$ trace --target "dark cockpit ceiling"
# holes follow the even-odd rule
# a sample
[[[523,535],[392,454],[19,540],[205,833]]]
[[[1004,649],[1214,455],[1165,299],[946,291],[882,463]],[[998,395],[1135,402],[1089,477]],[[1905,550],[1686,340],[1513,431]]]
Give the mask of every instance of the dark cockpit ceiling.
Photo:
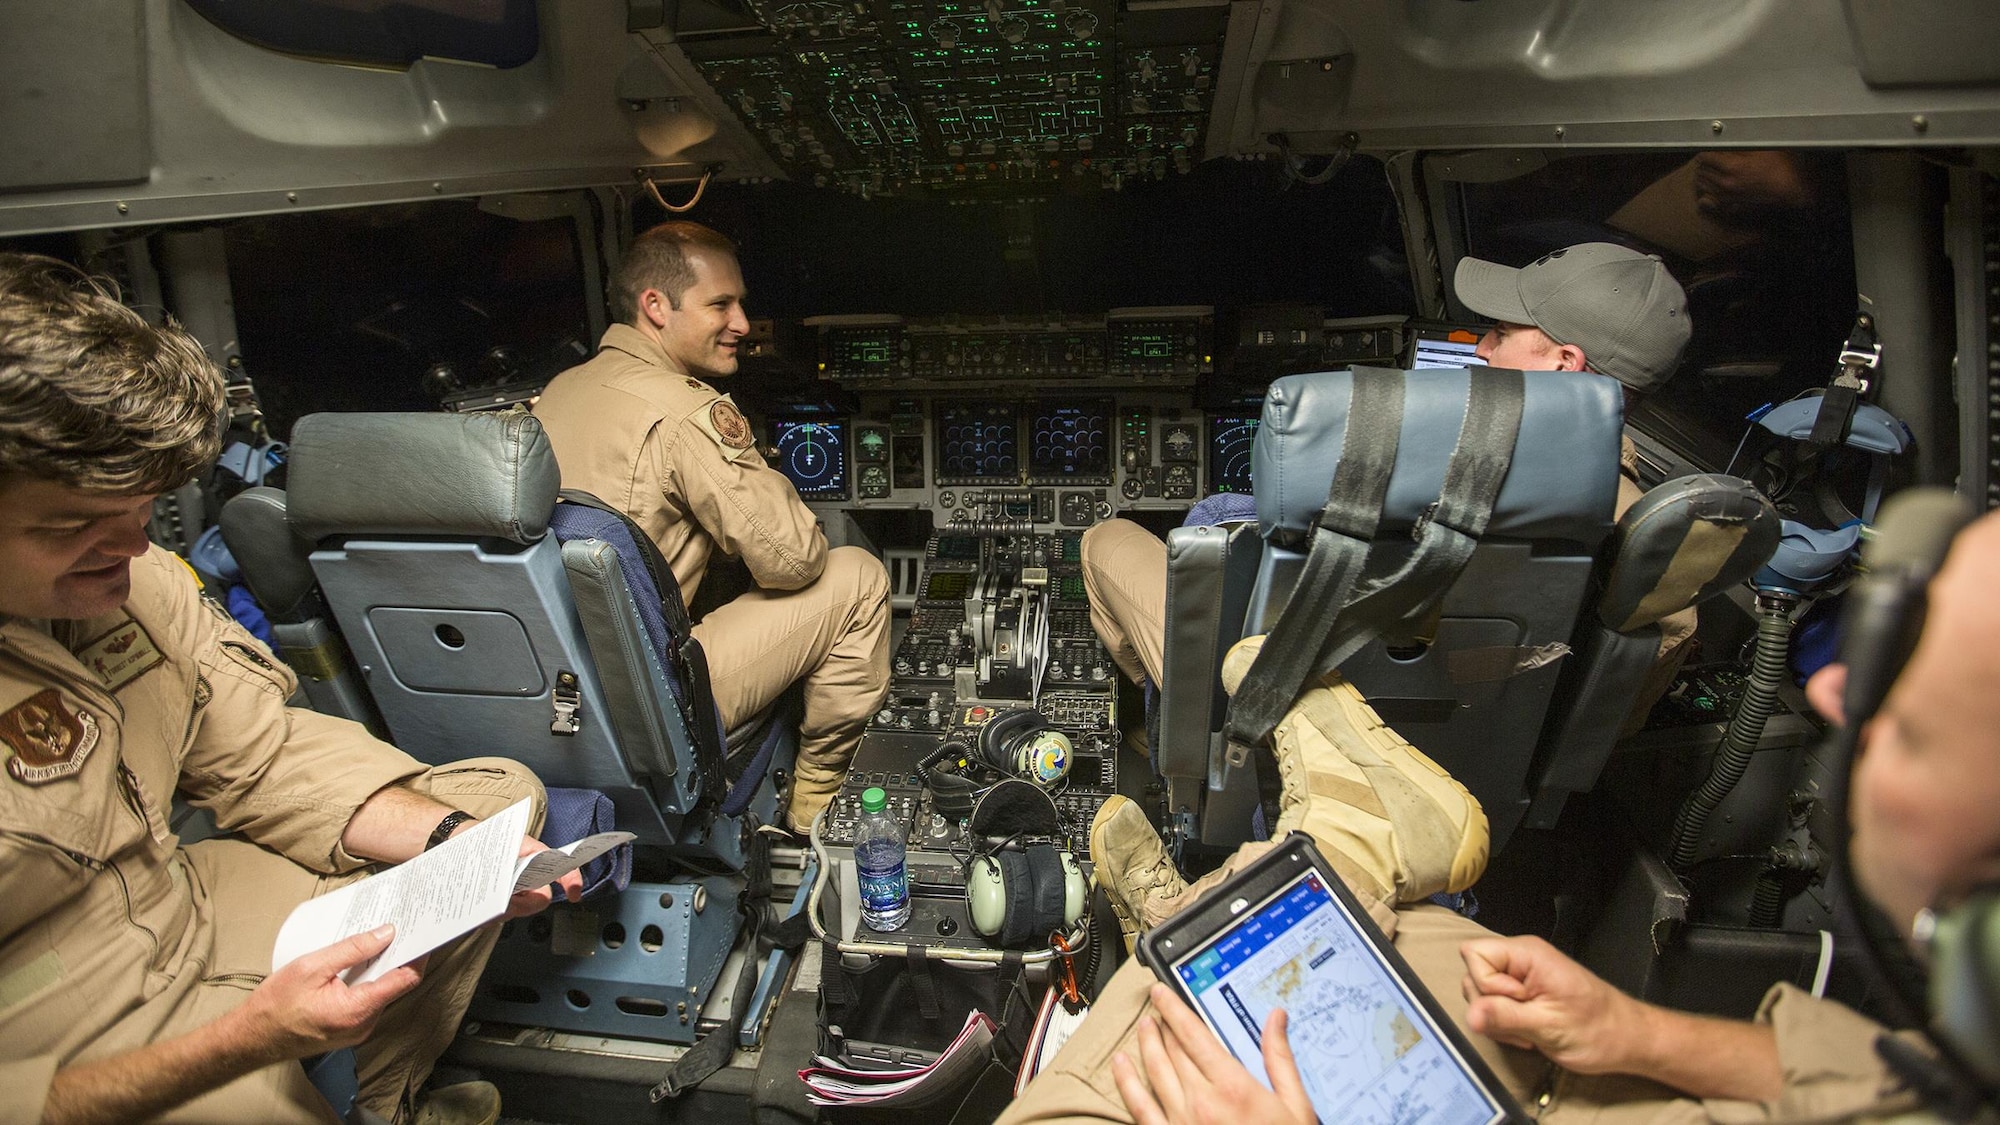
[[[633,184],[637,172],[681,202],[706,175],[718,183],[779,179],[861,194],[1013,199],[1110,190],[1188,176],[1215,159],[1262,159],[1315,179],[1344,151],[1928,145],[1982,145],[2000,140],[2000,65],[1984,47],[2000,32],[2000,15],[1982,0],[1763,0],[1613,0],[1585,5],[1484,0],[819,0],[627,0],[623,3],[274,0],[256,7],[182,0],[124,4],[23,0],[0,11],[0,134],[23,141],[0,151],[0,235],[112,227],[487,194]],[[323,41],[292,34],[326,26]]]

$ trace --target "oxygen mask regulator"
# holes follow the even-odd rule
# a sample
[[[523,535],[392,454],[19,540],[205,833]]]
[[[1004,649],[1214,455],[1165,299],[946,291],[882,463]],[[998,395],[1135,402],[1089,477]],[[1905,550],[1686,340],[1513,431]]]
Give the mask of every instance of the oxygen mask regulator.
[[[1675,820],[1669,854],[1672,867],[1684,871],[1694,864],[1709,818],[1747,772],[1792,660],[1792,628],[1801,606],[1846,579],[1861,550],[1864,530],[1875,517],[1886,486],[1891,460],[1913,442],[1908,426],[1888,412],[1860,398],[1869,391],[1881,357],[1872,314],[1863,309],[1839,355],[1836,374],[1827,387],[1755,413],[1728,470],[1733,472],[1752,436],[1760,434],[1767,448],[1749,467],[1747,477],[1781,514],[1779,545],[1768,563],[1752,578],[1757,626],[1751,658],[1752,670],[1706,781],[1685,801]],[[1779,847],[1759,887],[1772,892],[1784,871],[1796,872],[1806,849]],[[1752,910],[1766,924],[1775,925],[1779,901],[1763,901]]]

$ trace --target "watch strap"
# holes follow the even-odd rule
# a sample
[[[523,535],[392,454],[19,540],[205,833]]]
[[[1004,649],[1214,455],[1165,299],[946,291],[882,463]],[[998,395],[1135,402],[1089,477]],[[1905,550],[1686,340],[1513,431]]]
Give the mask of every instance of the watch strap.
[[[459,810],[453,810],[444,817],[432,831],[425,846],[426,852],[445,842],[463,823],[475,819],[472,814]]]

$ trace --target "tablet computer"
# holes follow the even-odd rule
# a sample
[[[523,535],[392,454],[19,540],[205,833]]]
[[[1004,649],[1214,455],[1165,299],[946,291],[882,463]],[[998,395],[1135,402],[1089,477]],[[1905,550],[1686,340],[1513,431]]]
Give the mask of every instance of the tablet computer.
[[[1141,937],[1138,948],[1142,960],[1192,1007],[1246,1067],[1268,1085],[1260,1043],[1265,1020],[1275,1007],[1288,1013],[1288,1037],[1308,1095],[1321,1122],[1381,1123],[1422,1121],[1429,1125],[1483,1125],[1528,1119],[1304,834],[1295,832],[1189,908]]]

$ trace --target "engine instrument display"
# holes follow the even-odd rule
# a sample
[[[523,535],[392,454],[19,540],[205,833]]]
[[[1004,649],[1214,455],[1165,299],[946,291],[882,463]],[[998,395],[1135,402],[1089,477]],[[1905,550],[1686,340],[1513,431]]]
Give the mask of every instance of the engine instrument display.
[[[1110,483],[1113,404],[1110,399],[1087,399],[1065,404],[1042,402],[1033,407],[1029,432],[1029,472],[1032,480],[1049,482]]]
[[[846,452],[846,421],[836,419],[792,419],[773,419],[772,429],[779,460],[777,465],[804,499],[846,500],[849,495]]]
[[[1210,492],[1247,493],[1252,492],[1252,457],[1255,434],[1260,421],[1260,415],[1215,415],[1210,420]]]
[[[988,481],[1017,481],[1019,477],[1018,418],[1015,405],[1007,402],[971,402],[940,407],[938,426],[940,446],[938,476],[940,484]]]

